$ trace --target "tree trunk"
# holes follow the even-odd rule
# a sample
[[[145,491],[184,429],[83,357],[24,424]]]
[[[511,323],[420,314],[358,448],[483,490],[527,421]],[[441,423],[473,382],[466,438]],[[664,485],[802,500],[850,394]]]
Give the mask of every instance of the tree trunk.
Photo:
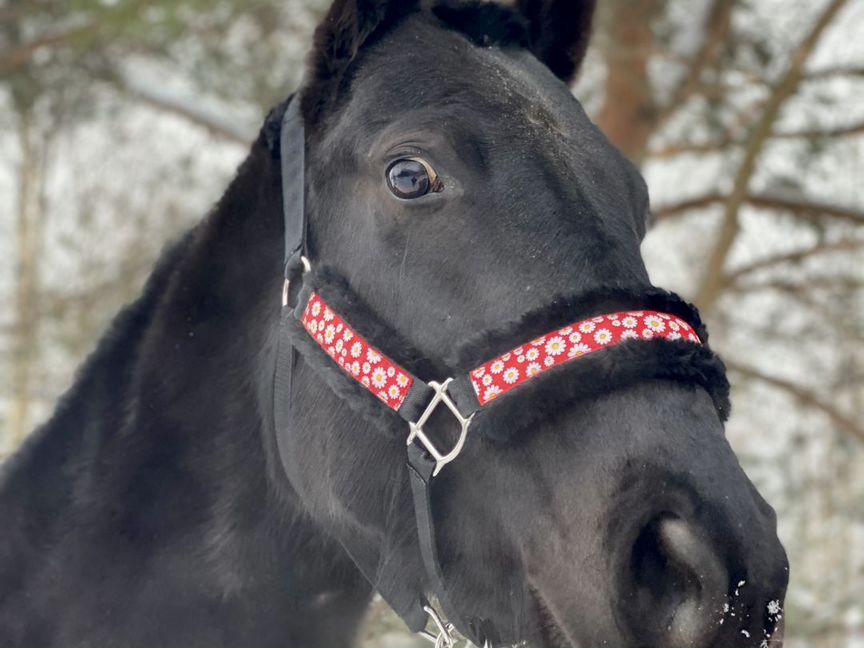
[[[653,23],[663,8],[663,3],[658,0],[615,0],[609,4],[609,13],[603,17],[608,23],[603,31],[608,39],[603,48],[608,74],[605,89],[605,99],[597,117],[597,123],[611,141],[629,157],[638,162],[642,160],[649,138],[654,131],[657,115],[657,110],[648,73],[648,65],[654,45]]]
[[[39,250],[43,227],[42,199],[43,189],[43,168],[41,164],[36,130],[33,126],[30,109],[24,109],[19,112],[20,120],[19,129],[21,160],[18,175],[18,197],[14,251],[15,259],[14,325],[12,347],[11,395],[9,423],[11,445],[14,450],[26,436],[31,426],[31,401],[35,358],[37,354],[39,274]]]

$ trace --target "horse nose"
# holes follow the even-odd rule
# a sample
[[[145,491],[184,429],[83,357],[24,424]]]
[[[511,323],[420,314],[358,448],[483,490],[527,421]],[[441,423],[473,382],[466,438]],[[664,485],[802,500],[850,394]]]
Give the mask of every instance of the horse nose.
[[[665,514],[651,521],[640,530],[631,551],[627,577],[635,597],[623,610],[637,634],[652,638],[652,644],[670,648],[692,648],[710,645],[720,628],[727,601],[730,577],[726,567],[711,546],[704,532],[695,525],[675,516]]]
[[[782,645],[782,603],[788,579],[788,565],[785,554],[775,534],[763,529],[750,535],[745,543],[729,543],[725,533],[687,517],[666,512],[656,516],[629,536],[630,548],[624,547],[619,599],[624,603],[618,610],[640,644],[669,648],[743,647],[758,646],[763,638],[775,646]]]

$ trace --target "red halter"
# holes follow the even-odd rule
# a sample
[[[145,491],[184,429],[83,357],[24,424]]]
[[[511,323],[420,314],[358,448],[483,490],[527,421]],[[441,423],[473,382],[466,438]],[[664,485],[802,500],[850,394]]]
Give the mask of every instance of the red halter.
[[[606,314],[579,321],[541,336],[491,360],[469,372],[471,383],[480,405],[484,406],[555,367],[565,364],[596,351],[618,345],[629,340],[649,340],[653,339],[684,340],[701,345],[699,337],[690,325],[678,316],[651,310],[637,310]],[[398,412],[414,383],[413,376],[366,341],[316,293],[311,293],[301,320],[306,330],[325,352],[347,373],[394,411]]]

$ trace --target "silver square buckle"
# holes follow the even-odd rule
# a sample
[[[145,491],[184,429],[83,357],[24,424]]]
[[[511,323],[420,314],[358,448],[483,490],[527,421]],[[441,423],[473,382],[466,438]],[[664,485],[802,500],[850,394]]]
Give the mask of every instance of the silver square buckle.
[[[453,378],[448,378],[442,384],[431,380],[428,385],[436,392],[417,422],[409,422],[410,432],[407,441],[407,445],[411,445],[416,438],[437,462],[432,475],[436,476],[445,465],[455,459],[460,453],[467,437],[467,433],[474,414],[466,418],[461,413],[448,394],[448,385],[452,382]],[[424,432],[423,427],[437,407],[442,401],[461,425],[460,436],[452,449],[445,454],[440,452]]]

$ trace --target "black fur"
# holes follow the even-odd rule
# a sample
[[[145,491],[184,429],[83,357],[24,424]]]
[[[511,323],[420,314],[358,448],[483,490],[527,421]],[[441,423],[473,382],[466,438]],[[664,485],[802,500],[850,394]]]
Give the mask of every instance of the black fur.
[[[435,5],[432,10],[445,26],[463,34],[474,44],[481,47],[493,47],[491,46],[526,48],[530,47],[529,26],[524,17],[506,7],[480,2],[462,2],[451,0]]]
[[[516,5],[530,24],[531,48],[535,55],[549,67],[555,75],[567,82],[572,81],[586,53],[590,39],[594,12],[596,7],[596,0],[517,0]]]
[[[370,44],[403,16],[418,10],[419,6],[418,0],[335,0],[325,18],[316,30],[308,64],[307,78],[302,96],[303,114],[310,126],[317,124],[326,110],[332,106],[340,90],[344,88],[348,69],[363,47]]]

